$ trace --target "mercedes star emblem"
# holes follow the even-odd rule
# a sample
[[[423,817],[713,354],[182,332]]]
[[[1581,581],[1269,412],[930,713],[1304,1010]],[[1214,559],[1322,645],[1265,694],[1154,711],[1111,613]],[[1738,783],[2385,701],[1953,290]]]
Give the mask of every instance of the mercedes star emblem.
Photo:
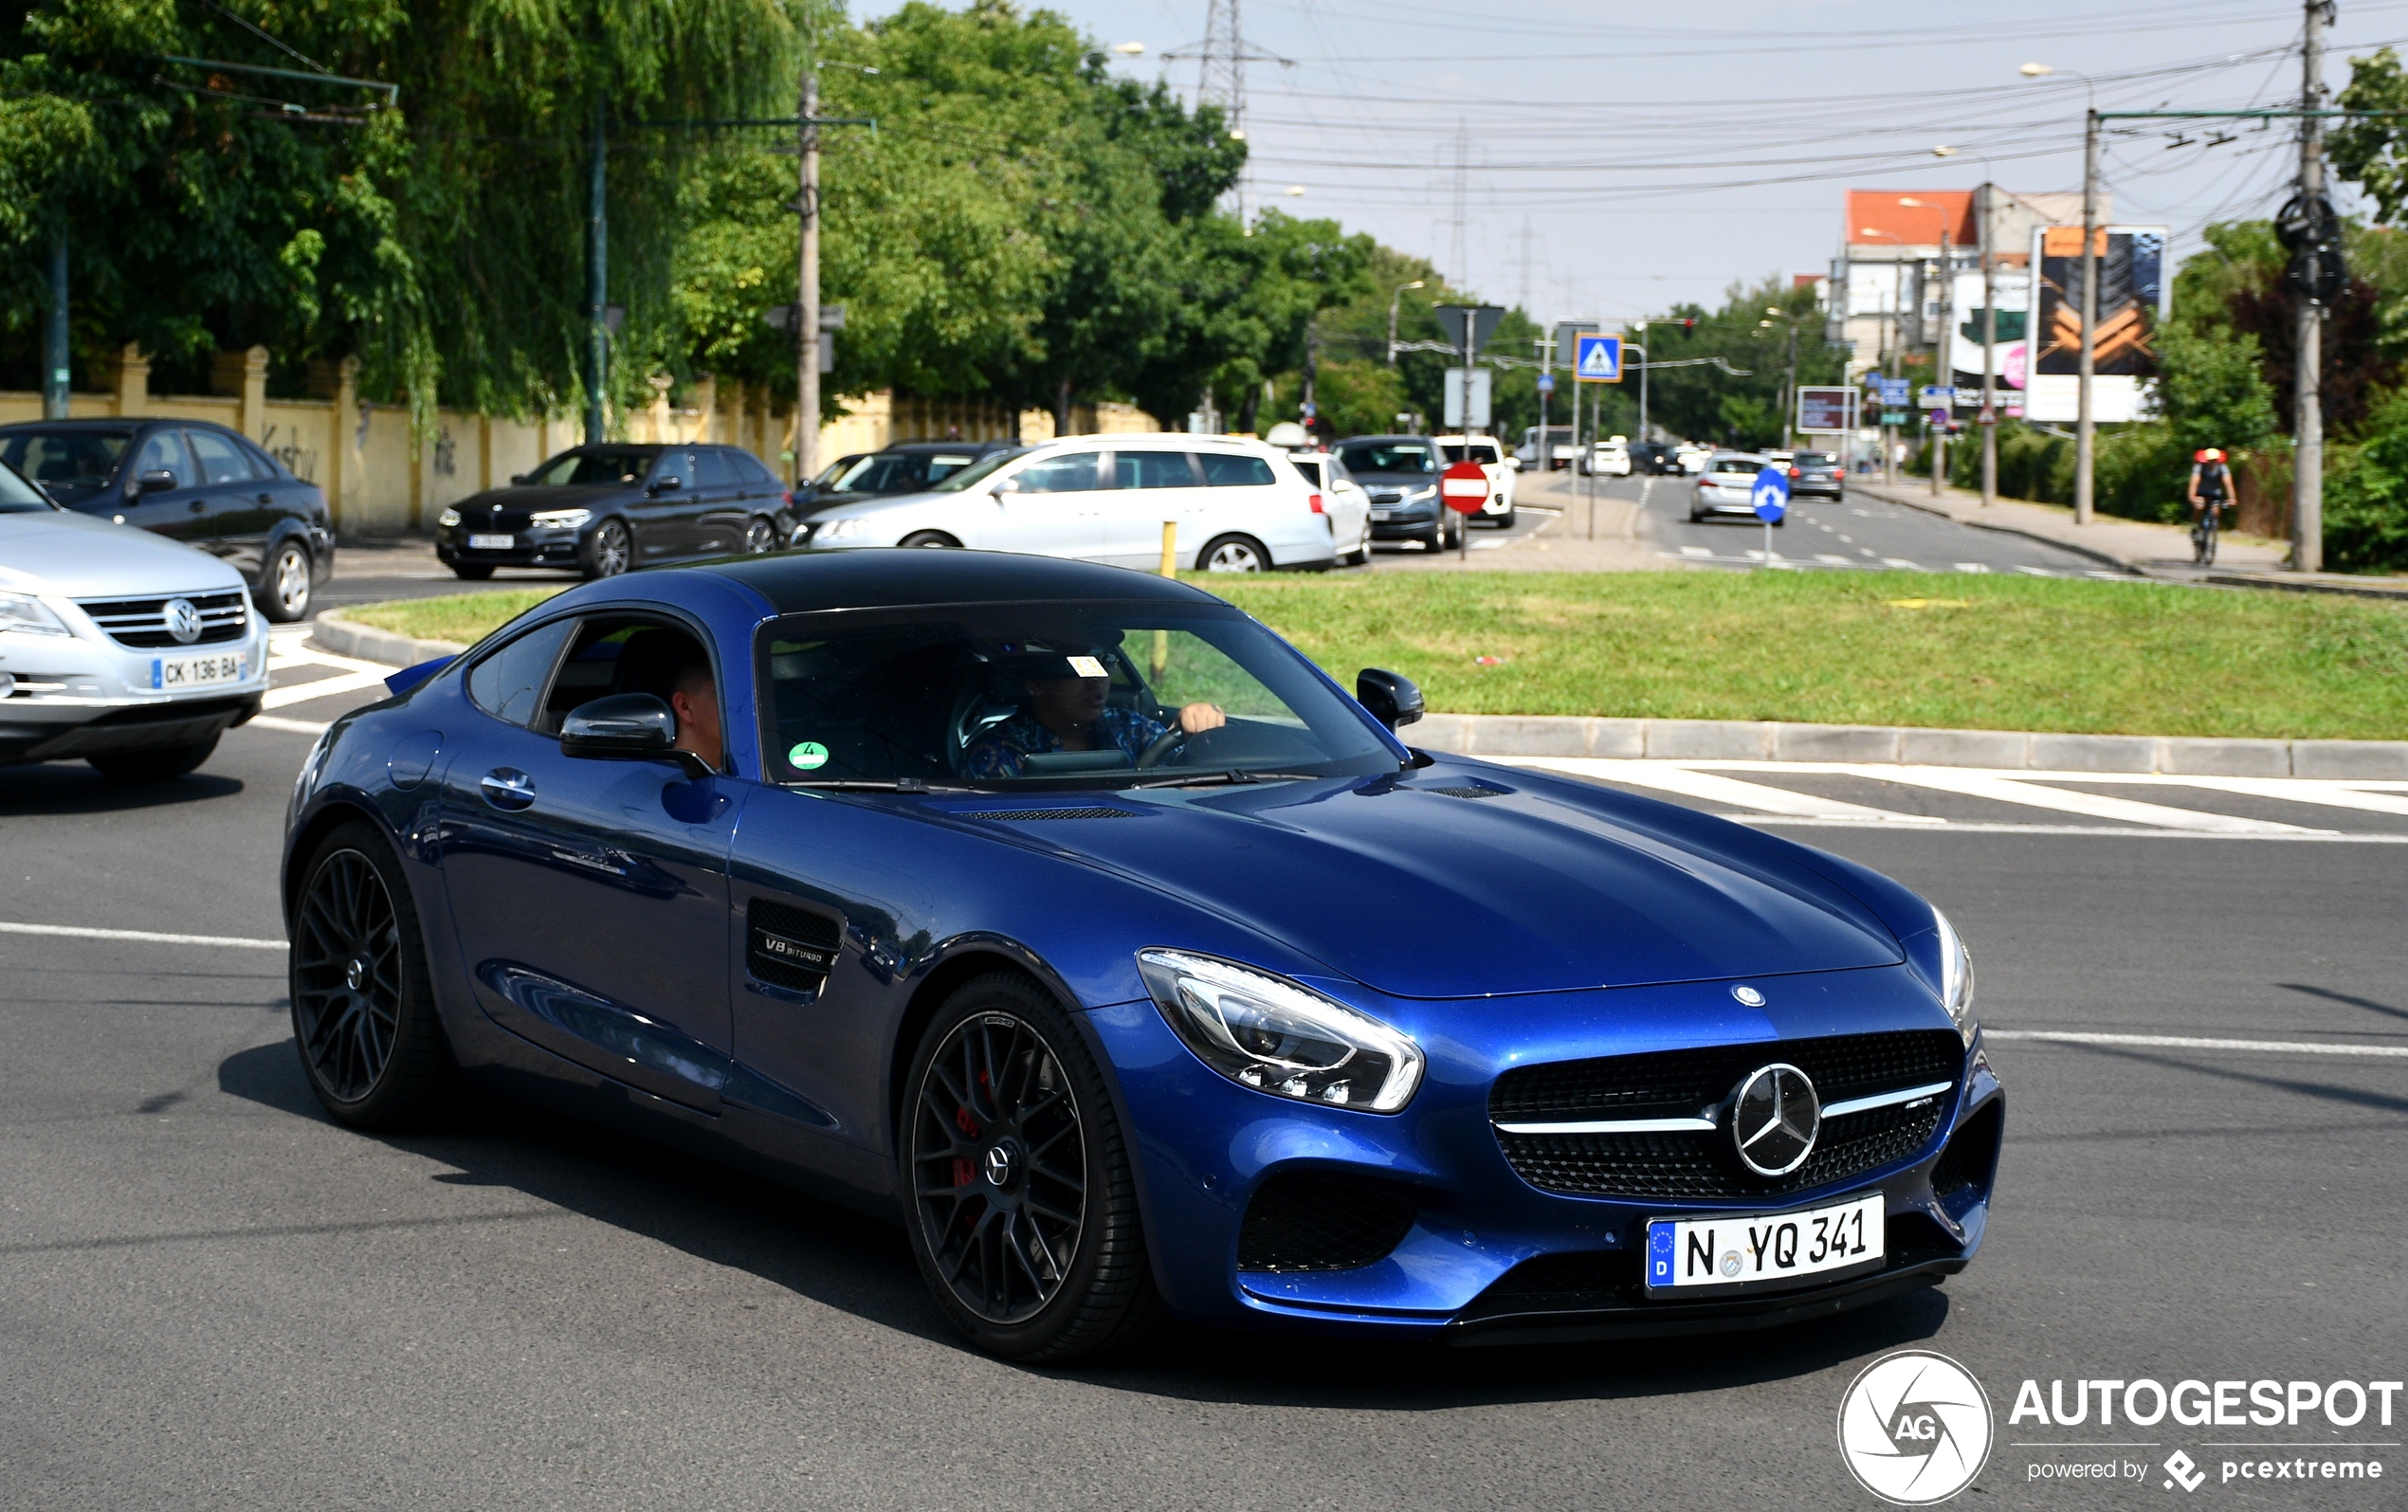
[[[178,644],[189,645],[196,641],[202,633],[202,624],[199,612],[190,600],[180,597],[170,600],[164,607],[163,612],[165,627],[170,634]]]
[[[1731,991],[1734,998],[1742,1005],[1753,1008],[1759,1008],[1764,1006],[1766,999],[1760,991],[1750,986],[1741,985],[1733,987]]]
[[[1808,1075],[1794,1066],[1777,1063],[1758,1068],[1741,1083],[1731,1101],[1731,1130],[1738,1156],[1746,1168],[1760,1176],[1779,1177],[1797,1170],[1811,1155],[1822,1121],[1819,1099]]]

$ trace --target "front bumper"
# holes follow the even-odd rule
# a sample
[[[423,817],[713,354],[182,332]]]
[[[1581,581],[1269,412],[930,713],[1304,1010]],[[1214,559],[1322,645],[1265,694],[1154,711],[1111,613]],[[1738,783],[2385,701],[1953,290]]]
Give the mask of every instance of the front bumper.
[[[439,559],[447,566],[504,566],[575,569],[581,565],[581,533],[586,527],[531,527],[509,533],[513,543],[508,549],[474,548],[467,543],[470,533],[464,527],[441,527],[437,533],[436,549]]]
[[[1410,504],[1374,505],[1374,516],[1371,521],[1371,534],[1374,540],[1400,540],[1424,538],[1438,524],[1443,505],[1434,498]],[[1389,518],[1384,519],[1377,518],[1377,513],[1384,510]]]
[[[13,686],[0,701],[0,763],[36,762],[199,743],[257,715],[269,682],[266,623],[251,614],[242,640],[157,648],[130,648],[118,644],[68,606],[54,603],[74,632],[68,635],[0,632],[0,673],[7,673]],[[176,692],[164,687],[169,663],[185,657],[239,656],[239,677]]]
[[[1766,1326],[1844,1309],[1940,1281],[1967,1264],[1984,1234],[2004,1097],[1977,1043],[1925,1139],[1900,1156],[1825,1185],[1737,1201],[1569,1194],[1534,1186],[1508,1162],[1487,1103],[1495,1076],[1510,1066],[1694,1044],[1695,1026],[1728,1008],[1727,983],[1674,987],[1541,994],[1479,1010],[1499,1032],[1450,1036],[1432,1023],[1446,1006],[1378,998],[1349,983],[1347,999],[1416,1035],[1432,1059],[1414,1102],[1393,1117],[1305,1104],[1235,1085],[1197,1063],[1148,1001],[1093,1010],[1085,1017],[1119,1077],[1134,1135],[1158,1281],[1175,1311],[1213,1324],[1414,1337],[1454,1342],[1697,1332]],[[1885,1258],[1879,1268],[1768,1292],[1650,1297],[1641,1273],[1649,1220],[1796,1211],[1878,1193],[1886,1201]],[[1263,1230],[1247,1231],[1256,1199],[1299,1177],[1323,1183],[1331,1196],[1371,1191],[1398,1211],[1394,1245],[1371,1261],[1249,1267]],[[1932,1027],[1932,1000],[1903,967],[1833,974],[1863,1012],[1774,1026],[1778,1038]],[[1295,1211],[1340,1212],[1335,1201]]]

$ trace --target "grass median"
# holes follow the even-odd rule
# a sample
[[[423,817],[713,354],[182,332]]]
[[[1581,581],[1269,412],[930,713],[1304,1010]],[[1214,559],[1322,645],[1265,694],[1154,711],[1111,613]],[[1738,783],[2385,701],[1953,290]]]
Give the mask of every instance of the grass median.
[[[2315,738],[2408,738],[2408,606],[2337,596],[2195,588],[2142,582],[1888,573],[1647,573],[1568,574],[1403,573],[1191,578],[1260,617],[1348,684],[1359,666],[1389,666],[1419,683],[1433,712],[1749,720],[2091,733]],[[535,589],[378,605],[345,611],[353,619],[414,636],[468,641],[546,595]]]

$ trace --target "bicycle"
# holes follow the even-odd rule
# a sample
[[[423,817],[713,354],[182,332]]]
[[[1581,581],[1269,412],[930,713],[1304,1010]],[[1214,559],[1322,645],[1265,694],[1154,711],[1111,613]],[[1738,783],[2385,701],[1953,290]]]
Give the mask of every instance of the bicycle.
[[[2204,568],[2214,566],[2218,541],[2218,517],[2223,505],[2218,501],[2210,501],[2200,509],[2191,534],[2195,551],[2195,565]]]

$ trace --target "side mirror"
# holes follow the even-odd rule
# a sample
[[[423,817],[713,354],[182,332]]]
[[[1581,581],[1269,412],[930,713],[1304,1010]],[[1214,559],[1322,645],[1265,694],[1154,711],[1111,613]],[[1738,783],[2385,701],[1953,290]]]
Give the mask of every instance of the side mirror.
[[[1392,731],[1421,719],[1425,711],[1423,695],[1412,681],[1395,672],[1377,668],[1364,668],[1358,673],[1357,700],[1381,723]]]
[[[513,485],[524,485],[527,481],[527,474],[515,474],[510,476],[509,482]]]
[[[175,473],[169,469],[161,468],[147,470],[138,475],[137,491],[147,493],[170,490],[179,486]]]
[[[993,487],[992,493],[998,498],[1022,491],[1022,484],[1016,477],[1000,479]]]
[[[648,494],[656,496],[663,493],[680,490],[683,484],[682,479],[676,475],[667,475],[661,478],[648,487]]]
[[[696,755],[674,749],[678,720],[667,702],[651,694],[632,693],[608,696],[578,706],[564,718],[559,743],[563,755],[580,758],[674,761],[691,777],[709,775],[712,769]]]

